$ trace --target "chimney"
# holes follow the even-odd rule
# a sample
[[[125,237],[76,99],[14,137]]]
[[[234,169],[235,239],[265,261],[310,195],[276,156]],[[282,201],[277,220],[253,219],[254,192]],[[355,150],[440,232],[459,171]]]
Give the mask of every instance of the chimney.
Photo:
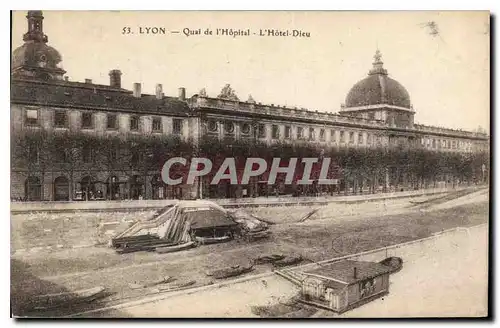
[[[85,79],[85,83],[88,84],[92,84],[92,80],[90,79]]]
[[[162,85],[163,84],[156,84],[156,97],[157,99],[161,99],[163,98]]]
[[[141,83],[134,83],[133,88],[133,96],[139,98],[141,97]]]
[[[357,269],[355,266],[353,270],[353,275],[354,279],[357,279]]]
[[[116,70],[112,70],[109,72],[110,80],[110,86],[116,88],[121,88],[121,76],[122,74],[120,70],[114,69]]]
[[[179,87],[178,98],[179,100],[184,101],[186,97],[186,92],[185,88],[181,87],[180,89]]]
[[[69,81],[69,77],[67,76],[65,76],[64,79],[65,81]]]

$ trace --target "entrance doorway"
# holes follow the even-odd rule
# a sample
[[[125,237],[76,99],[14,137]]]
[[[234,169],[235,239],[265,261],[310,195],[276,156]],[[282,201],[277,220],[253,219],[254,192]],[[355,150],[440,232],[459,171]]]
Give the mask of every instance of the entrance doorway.
[[[24,196],[26,201],[40,201],[41,199],[41,191],[42,185],[41,187],[40,179],[37,177],[28,177],[25,182],[25,196]]]
[[[57,201],[69,201],[69,182],[67,178],[63,176],[59,176],[61,177],[57,177],[54,181],[54,200]]]

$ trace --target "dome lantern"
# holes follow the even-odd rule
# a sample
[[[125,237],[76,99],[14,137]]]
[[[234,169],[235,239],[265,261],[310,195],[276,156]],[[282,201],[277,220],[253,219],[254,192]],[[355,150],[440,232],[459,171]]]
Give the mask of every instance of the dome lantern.
[[[27,15],[28,30],[23,36],[24,44],[13,51],[12,58],[12,74],[14,78],[23,78],[45,80],[45,81],[54,80],[63,80],[63,76],[67,72],[60,67],[62,58],[59,52],[55,49],[47,44],[48,38],[43,31],[43,21],[44,19],[42,11],[29,11]]]
[[[373,67],[369,72],[369,75],[379,74],[388,75],[387,70],[383,68],[383,63],[381,59],[382,57],[382,55],[379,49],[377,49],[375,54],[373,58],[374,58]]]

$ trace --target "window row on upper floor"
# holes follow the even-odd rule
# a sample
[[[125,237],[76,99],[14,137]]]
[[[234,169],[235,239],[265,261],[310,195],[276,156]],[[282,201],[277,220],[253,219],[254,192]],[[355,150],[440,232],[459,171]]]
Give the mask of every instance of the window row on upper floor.
[[[208,134],[215,135],[220,133],[226,136],[235,136],[239,130],[239,135],[243,137],[253,137],[261,139],[283,140],[300,140],[326,142],[338,144],[356,144],[361,145],[382,144],[382,136],[371,132],[356,130],[352,130],[341,128],[308,127],[300,126],[258,123],[254,124],[246,122],[241,122],[209,120],[206,125]]]
[[[467,140],[447,139],[427,137],[423,137],[421,140],[421,145],[426,148],[433,149],[461,150],[468,151],[473,151],[474,142]]]
[[[128,130],[134,132],[144,132],[147,130],[156,133],[164,133],[164,124],[161,116],[145,116],[130,114],[126,114],[125,120],[119,118],[123,114],[113,113],[99,113],[88,111],[82,111],[78,113],[81,115],[77,127],[83,130],[96,130],[97,120],[105,120],[104,128],[111,131],[120,129],[124,127]],[[70,111],[56,108],[50,118],[53,128],[70,128]],[[41,114],[39,109],[31,108],[26,108],[24,114],[24,126],[41,126]],[[172,118],[172,134],[182,134],[184,119]],[[145,124],[149,124],[147,129]]]

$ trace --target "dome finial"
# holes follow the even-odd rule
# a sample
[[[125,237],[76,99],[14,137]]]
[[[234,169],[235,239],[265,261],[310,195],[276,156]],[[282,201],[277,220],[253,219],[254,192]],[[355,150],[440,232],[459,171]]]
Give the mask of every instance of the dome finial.
[[[382,63],[381,61],[382,55],[380,51],[377,46],[377,48],[374,56],[375,57],[373,57],[375,61],[374,64],[377,63]]]
[[[375,54],[373,57],[374,58],[373,67],[369,72],[369,75],[378,74],[382,74],[387,75],[387,69],[386,71],[383,67],[382,56],[381,51],[377,48]]]

